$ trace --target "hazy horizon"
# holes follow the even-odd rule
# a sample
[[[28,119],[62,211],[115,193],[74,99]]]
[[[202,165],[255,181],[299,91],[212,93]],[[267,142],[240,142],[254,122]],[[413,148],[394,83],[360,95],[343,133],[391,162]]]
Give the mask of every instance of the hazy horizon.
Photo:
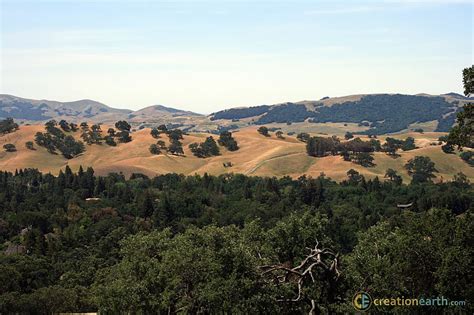
[[[367,93],[439,94],[454,92],[462,94],[461,70],[472,64],[472,21],[473,5],[471,1],[357,1],[318,2],[300,1],[290,4],[277,1],[203,1],[154,2],[106,1],[18,1],[2,0],[1,8],[0,92],[26,98],[65,101],[92,99],[114,107],[134,110],[157,104],[206,114],[223,108],[305,100]]]

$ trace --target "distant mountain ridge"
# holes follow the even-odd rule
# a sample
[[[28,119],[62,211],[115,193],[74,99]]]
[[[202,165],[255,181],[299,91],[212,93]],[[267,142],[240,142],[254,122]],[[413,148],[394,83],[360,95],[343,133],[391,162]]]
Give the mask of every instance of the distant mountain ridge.
[[[377,94],[355,95],[340,97],[325,97],[316,101],[289,102],[272,105],[264,105],[234,108],[218,111],[207,116],[193,112],[160,105],[153,105],[139,110],[117,109],[95,101],[86,99],[72,102],[64,102],[27,99],[0,93],[0,118],[11,117],[24,123],[32,123],[43,122],[51,119],[81,122],[88,121],[110,123],[123,119],[141,128],[165,124],[190,131],[209,132],[237,129],[252,125],[270,125],[274,128],[296,124],[304,124],[310,129],[327,123],[351,124],[357,127],[360,133],[371,134],[382,134],[399,132],[417,124],[433,124],[432,131],[446,131],[454,125],[456,114],[462,106],[471,99],[456,93],[448,93],[441,95],[419,94],[415,95],[393,94]]]
[[[456,114],[464,103],[471,100],[455,93],[451,93],[438,96],[425,95],[381,94],[357,95],[335,98],[324,98],[318,101],[287,102],[270,106],[266,105],[255,106],[246,108],[233,108],[213,113],[209,116],[212,121],[230,120],[236,122],[246,120],[256,125],[279,124],[287,124],[307,122],[308,124],[335,123],[354,123],[368,128],[362,134],[382,134],[398,132],[409,128],[410,125],[418,123],[437,122],[437,128],[433,131],[447,131],[454,125]]]

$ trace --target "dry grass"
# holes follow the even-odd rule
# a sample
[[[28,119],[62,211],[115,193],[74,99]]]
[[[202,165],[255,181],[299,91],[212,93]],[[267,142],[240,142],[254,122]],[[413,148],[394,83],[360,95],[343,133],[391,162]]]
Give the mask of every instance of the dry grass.
[[[305,144],[300,142],[294,137],[287,136],[283,139],[277,139],[274,135],[267,137],[258,134],[255,127],[249,127],[233,133],[240,147],[239,151],[231,152],[221,148],[221,156],[204,159],[193,157],[187,146],[193,142],[201,142],[209,134],[192,134],[184,137],[183,144],[185,157],[169,155],[151,155],[148,149],[151,144],[156,142],[149,133],[149,128],[132,133],[133,141],[113,147],[105,144],[86,146],[86,152],[70,161],[59,155],[52,155],[43,148],[38,146],[34,152],[25,148],[25,141],[33,141],[35,132],[44,131],[43,126],[22,126],[19,131],[0,137],[0,144],[11,143],[15,144],[18,151],[13,153],[0,152],[0,169],[12,171],[16,169],[29,167],[56,174],[68,164],[75,171],[81,166],[93,166],[97,174],[105,175],[111,172],[121,172],[127,175],[136,172],[152,175],[174,172],[185,174],[219,174],[230,172],[264,176],[287,176],[297,177],[305,174],[315,177],[323,173],[336,180],[344,179],[348,170],[352,167],[368,177],[383,177],[387,168],[392,168],[400,172],[406,181],[410,178],[402,166],[411,158],[418,155],[429,156],[436,164],[438,171],[438,180],[448,180],[460,170],[474,181],[474,168],[470,167],[455,154],[444,154],[439,146],[430,146],[443,133],[409,133],[392,136],[402,139],[412,135],[420,149],[400,153],[401,157],[394,159],[382,153],[375,153],[375,167],[365,168],[352,163],[343,161],[340,156],[330,156],[322,158],[313,158],[306,155]],[[233,167],[227,168],[223,167],[223,162],[232,162]],[[80,132],[75,132],[74,136],[79,139]],[[163,135],[162,140],[168,143],[167,137]],[[108,128],[103,125],[103,131]],[[383,140],[385,136],[379,138]]]

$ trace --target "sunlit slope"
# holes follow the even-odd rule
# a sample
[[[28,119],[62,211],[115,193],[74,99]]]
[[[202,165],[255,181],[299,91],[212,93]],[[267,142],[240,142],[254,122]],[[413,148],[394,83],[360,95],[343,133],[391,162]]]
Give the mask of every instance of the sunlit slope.
[[[33,141],[35,133],[44,130],[42,126],[22,126],[19,131],[0,137],[0,144],[13,143],[19,151],[12,153],[7,153],[2,150],[0,154],[0,169],[12,171],[16,169],[29,167],[56,174],[68,164],[75,171],[81,166],[92,166],[98,174],[106,175],[110,172],[121,172],[127,175],[136,172],[152,175],[172,172],[186,174],[221,174],[229,172],[263,176],[288,176],[297,177],[305,174],[315,177],[323,173],[336,180],[344,179],[348,170],[352,167],[368,177],[383,176],[387,168],[392,168],[400,172],[407,181],[408,175],[402,166],[411,158],[418,155],[429,156],[436,164],[438,180],[448,180],[460,170],[474,181],[474,168],[470,167],[455,154],[444,154],[438,145],[434,146],[430,145],[442,134],[438,133],[413,133],[394,136],[399,138],[414,137],[419,149],[400,153],[401,157],[394,159],[383,153],[374,153],[376,167],[365,168],[343,160],[341,156],[330,156],[322,158],[315,158],[307,156],[304,143],[291,136],[285,136],[285,139],[279,139],[274,136],[268,137],[261,136],[253,126],[232,134],[239,144],[240,150],[233,152],[228,151],[221,147],[221,156],[203,159],[194,157],[188,149],[190,143],[203,141],[209,134],[193,134],[185,136],[183,142],[185,156],[161,155],[152,155],[149,151],[149,145],[158,141],[151,137],[149,128],[132,133],[133,141],[113,147],[106,145],[86,145],[86,152],[70,160],[65,159],[60,154],[52,155],[43,148],[35,145],[36,150],[28,150],[25,146],[25,141]],[[231,162],[234,166],[226,168],[223,162]],[[168,139],[164,134],[161,139],[168,143]],[[75,132],[74,136],[79,139],[80,132]],[[108,130],[103,125],[102,130]]]

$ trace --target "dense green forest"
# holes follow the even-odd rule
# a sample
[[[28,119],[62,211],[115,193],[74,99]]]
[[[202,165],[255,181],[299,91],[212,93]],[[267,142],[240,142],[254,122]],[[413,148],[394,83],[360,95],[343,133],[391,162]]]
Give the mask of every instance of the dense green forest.
[[[472,312],[474,239],[473,202],[473,185],[460,173],[453,181],[436,184],[429,182],[404,184],[392,169],[384,179],[367,180],[354,170],[349,171],[347,180],[337,183],[322,175],[317,178],[264,178],[230,174],[218,176],[188,176],[169,174],[152,178],[136,173],[129,180],[119,173],[97,178],[91,168],[74,173],[67,168],[56,177],[28,168],[14,173],[0,172],[0,313],[27,312],[36,313],[101,311],[113,313],[128,311],[135,313],[280,313],[284,314],[352,312],[351,300],[356,291],[364,290],[375,297],[437,297],[468,301],[467,306],[443,307],[455,312]],[[373,307],[378,312],[408,312],[407,307]],[[442,309],[425,306],[421,311],[434,312]]]
[[[272,106],[264,105],[246,108],[229,109],[212,114],[211,120],[222,119],[237,119],[258,116],[254,124],[261,125],[275,123],[288,123],[308,121],[315,123],[340,122],[350,122],[370,126],[369,130],[364,133],[378,135],[396,132],[409,128],[409,124],[437,120],[439,123],[435,131],[445,132],[450,130],[454,123],[458,112],[459,101],[449,103],[442,97],[431,97],[412,95],[392,94],[379,94],[363,96],[360,100],[334,104],[330,106],[325,106],[320,102],[313,102],[314,110],[308,110],[304,104],[288,103]],[[392,108],[397,108],[396,112]]]

